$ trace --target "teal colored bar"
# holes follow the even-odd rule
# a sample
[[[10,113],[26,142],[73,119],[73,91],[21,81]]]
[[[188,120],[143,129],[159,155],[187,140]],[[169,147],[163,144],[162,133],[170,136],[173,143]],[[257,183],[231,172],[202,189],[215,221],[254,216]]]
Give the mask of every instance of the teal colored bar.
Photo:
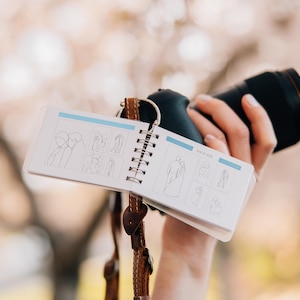
[[[219,162],[235,169],[240,170],[241,170],[241,166],[225,159],[221,158],[219,158]]]
[[[135,130],[135,126],[134,125],[126,124],[118,122],[110,121],[96,118],[88,117],[80,115],[71,114],[62,112],[59,112],[59,117],[65,118],[82,121],[87,122],[104,125],[112,127],[115,127],[130,130]]]
[[[184,148],[191,151],[193,150],[193,146],[190,145],[180,141],[169,136],[167,136],[166,141],[170,142],[176,145]]]

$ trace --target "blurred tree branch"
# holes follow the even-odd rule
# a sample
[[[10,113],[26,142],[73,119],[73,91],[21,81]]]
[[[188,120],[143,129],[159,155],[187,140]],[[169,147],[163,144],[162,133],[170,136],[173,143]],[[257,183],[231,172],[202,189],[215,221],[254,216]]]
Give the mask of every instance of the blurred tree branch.
[[[22,230],[29,226],[35,226],[43,230],[47,235],[51,244],[53,253],[51,272],[53,276],[55,300],[62,300],[75,299],[75,295],[78,282],[78,273],[81,262],[86,256],[86,250],[97,228],[104,218],[108,211],[108,199],[102,199],[99,203],[98,209],[93,212],[81,235],[71,235],[67,232],[59,232],[54,230],[48,225],[42,219],[37,208],[35,196],[27,186],[23,180],[18,161],[13,150],[4,138],[0,135],[0,148],[1,158],[6,160],[12,174],[11,180],[15,181],[22,186],[22,190],[24,194],[24,198],[28,201],[30,208],[30,218],[27,222],[16,225],[9,222],[9,220],[2,221],[4,226],[16,230]],[[1,201],[6,201],[4,193]]]

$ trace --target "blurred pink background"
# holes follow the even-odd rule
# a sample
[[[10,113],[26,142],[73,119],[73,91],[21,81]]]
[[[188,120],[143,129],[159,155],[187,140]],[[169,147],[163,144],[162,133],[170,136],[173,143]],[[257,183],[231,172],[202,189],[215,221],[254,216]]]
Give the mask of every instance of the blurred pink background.
[[[103,299],[104,292],[103,265],[110,256],[113,248],[106,205],[107,191],[98,187],[29,175],[22,171],[22,164],[34,130],[38,113],[42,106],[52,105],[112,115],[116,113],[123,98],[133,96],[144,98],[159,88],[171,88],[193,99],[199,93],[208,93],[234,84],[246,78],[266,70],[280,70],[292,67],[300,72],[300,47],[299,30],[300,24],[299,1],[287,0],[240,1],[180,0],[0,0],[0,167],[0,300],[28,299],[49,300],[84,300]],[[291,300],[300,298],[300,258],[299,211],[300,144],[272,155],[263,178],[257,185],[242,215],[234,237],[228,244],[220,243],[217,249],[208,296],[208,300]],[[161,242],[159,235],[164,218],[156,212],[150,212],[146,218],[147,243],[154,257],[157,268]],[[131,250],[128,236],[122,235],[121,299],[131,298]]]

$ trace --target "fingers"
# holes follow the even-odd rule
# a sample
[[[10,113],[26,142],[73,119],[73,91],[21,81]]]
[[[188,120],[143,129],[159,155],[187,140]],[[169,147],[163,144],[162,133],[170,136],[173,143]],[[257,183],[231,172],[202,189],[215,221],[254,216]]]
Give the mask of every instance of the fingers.
[[[198,112],[193,109],[188,109],[187,113],[194,123],[199,131],[202,137],[204,137],[208,134],[210,134],[222,141],[226,144],[226,138],[222,130],[221,130],[215,125],[205,117]]]
[[[224,153],[230,155],[229,150],[226,144],[221,140],[217,138],[214,135],[208,134],[204,137],[204,141],[207,146],[216,150]]]
[[[207,114],[211,116],[214,121],[220,129],[219,130],[223,131],[226,137],[227,144],[231,155],[246,162],[251,163],[251,151],[249,141],[250,136],[249,131],[247,127],[240,119],[237,115],[225,102],[205,95],[204,97],[200,95],[196,100],[197,100],[196,104],[200,111]],[[203,127],[202,125],[196,124],[197,128],[201,127],[203,131],[208,130],[208,126]],[[204,135],[209,133],[212,134],[218,138],[219,135],[217,135],[213,132],[206,131]]]
[[[193,122],[196,126],[204,140],[204,142],[207,146],[224,153],[230,155],[225,136],[223,132],[215,125],[202,115],[198,112],[193,109],[188,109],[187,113],[192,120]]]
[[[253,96],[248,94],[242,97],[242,106],[246,115],[249,120],[251,125],[251,129],[254,139],[254,143],[251,147],[251,155],[252,163],[254,166],[258,177],[260,177],[264,166],[268,158],[271,154],[276,146],[277,142],[276,136],[271,122],[266,111],[264,109],[256,100]]]
[[[267,160],[276,145],[276,137],[270,120],[267,113],[261,105],[256,100],[252,95],[243,95],[241,103],[244,111],[250,122],[251,129],[254,139],[254,143],[250,146],[249,129],[233,110],[223,101],[211,97],[206,95],[199,95],[196,104],[200,111],[211,116],[215,124],[211,122],[200,113],[193,110],[187,112],[204,138],[206,145],[215,149],[231,155],[246,162],[253,164],[257,175],[260,176]]]

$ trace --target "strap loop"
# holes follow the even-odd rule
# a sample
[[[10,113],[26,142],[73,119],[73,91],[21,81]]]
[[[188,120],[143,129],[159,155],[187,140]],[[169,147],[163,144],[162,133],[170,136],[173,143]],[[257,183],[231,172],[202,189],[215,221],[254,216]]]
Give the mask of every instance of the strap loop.
[[[104,272],[104,278],[108,281],[112,280],[113,278],[119,274],[119,260],[114,259],[110,259],[112,260],[107,261],[105,265]]]
[[[150,276],[153,272],[153,263],[154,263],[152,255],[151,256],[150,252],[148,248],[145,248],[144,251],[144,256],[147,257],[147,260],[149,268]]]
[[[118,300],[119,295],[119,245],[121,226],[121,213],[122,209],[121,192],[115,192],[110,194],[109,205],[110,203],[110,210],[111,228],[113,236],[114,245],[115,249],[110,260],[106,262],[104,269],[104,277],[106,280],[106,285],[105,300]]]
[[[123,214],[123,225],[125,230],[128,235],[132,235],[136,230],[140,224],[143,220],[147,213],[147,209],[148,210],[146,205],[142,203],[139,210],[137,211],[132,211],[131,212],[130,207],[127,207]]]

